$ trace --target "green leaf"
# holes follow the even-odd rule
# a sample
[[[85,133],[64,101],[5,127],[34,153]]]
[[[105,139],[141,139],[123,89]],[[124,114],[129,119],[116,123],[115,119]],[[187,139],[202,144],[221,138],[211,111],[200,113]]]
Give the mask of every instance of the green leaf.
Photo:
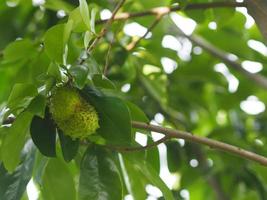
[[[95,22],[96,12],[97,12],[96,8],[93,8],[91,11],[90,25],[91,31],[92,32],[95,34],[96,34],[95,27]]]
[[[149,121],[149,120],[145,114],[138,106],[134,104],[129,101],[125,101],[129,109],[131,115],[131,119],[134,121],[138,121],[148,123]]]
[[[50,111],[46,111],[46,114],[44,119],[40,118],[42,117],[34,116],[34,117],[31,123],[30,131],[32,139],[34,143],[42,154],[49,157],[55,157],[56,155],[56,128],[54,123],[51,119],[50,115],[47,113]]]
[[[88,73],[89,75],[89,70],[87,66],[85,65],[74,65],[76,66],[72,66],[69,70],[70,73],[73,77],[76,84],[79,89],[80,87],[80,89],[84,87],[87,81]]]
[[[68,21],[65,26],[63,37],[63,45],[65,46],[67,44],[70,37],[73,26],[73,22],[74,23],[72,19],[68,20]]]
[[[65,135],[59,130],[58,129],[59,141],[60,139],[61,148],[64,160],[67,162],[71,161],[76,155],[78,151],[79,145],[80,140],[74,140],[70,137],[66,135]]]
[[[159,176],[159,175],[150,164],[146,163],[147,164],[139,165],[139,169],[142,174],[153,184],[161,190],[165,199],[172,200],[174,200],[174,198],[171,191],[161,179]]]
[[[89,44],[89,43],[93,37],[93,36],[90,31],[86,31],[84,35],[84,48],[87,49],[87,48]]]
[[[80,5],[79,6],[80,11],[82,19],[84,23],[85,24],[86,24],[88,30],[91,30],[90,19],[89,10],[86,0],[79,0]]]
[[[73,31],[76,32],[85,32],[87,29],[87,27],[83,20],[80,12],[80,8],[79,7],[75,9],[70,13],[69,18],[69,20],[73,20],[74,24],[73,25]]]
[[[8,200],[16,200],[21,199],[28,183],[31,178],[34,163],[35,155],[35,149],[32,143],[28,142],[25,146],[23,154],[23,162],[17,167],[15,171],[11,174],[7,172],[2,164],[0,162],[0,195],[1,199]]]
[[[100,121],[99,122],[100,127],[97,131],[105,140],[106,138],[107,143],[115,145],[128,145],[132,143],[133,137],[131,131],[131,121],[129,112],[128,108],[124,102],[118,98],[114,97],[109,97],[105,96],[101,97],[94,95],[96,94],[91,94],[87,87],[82,93],[89,102],[95,107],[97,112],[98,112]]]
[[[19,60],[24,59],[30,58],[34,56],[35,56],[35,52],[37,52],[34,46],[30,40],[28,39],[24,39],[20,40],[17,40],[11,43],[5,48],[4,53],[3,51],[5,61],[10,62]]]
[[[37,96],[32,100],[27,109],[30,112],[34,115],[36,115],[42,118],[44,117],[45,113],[46,102],[46,98],[42,95],[39,95]]]
[[[95,87],[100,88],[110,89],[114,89],[116,88],[113,82],[104,76],[105,75],[99,74],[94,74],[93,77],[93,82]]]
[[[45,200],[76,200],[76,194],[74,181],[72,176],[66,164],[62,161],[58,159],[50,159],[46,167],[42,180],[43,180],[42,189],[42,195]]]
[[[50,59],[59,63],[63,63],[63,55],[65,50],[65,46],[63,42],[65,30],[65,24],[59,24],[57,25],[56,25],[47,30],[44,37],[44,44],[45,50]]]
[[[35,85],[26,83],[19,83],[15,85],[13,87],[9,97],[8,100],[7,106],[12,110],[13,109],[21,106],[24,107],[29,104],[29,103],[32,99],[34,97],[38,94],[37,89]]]
[[[170,171],[170,172],[174,173],[178,171],[179,167],[181,167],[183,161],[182,156],[182,152],[181,154],[182,149],[178,141],[170,141],[166,143],[167,149],[167,156],[168,168]]]
[[[71,12],[74,8],[73,5],[62,0],[46,0],[44,6],[46,8],[56,11],[60,10],[64,10],[67,13]]]
[[[20,154],[25,142],[26,137],[29,130],[30,123],[33,116],[31,113],[27,112],[22,112],[16,119],[14,123],[12,125],[7,131],[8,131],[8,133],[4,139],[1,149],[1,155],[3,163],[6,169],[10,172],[14,170],[18,164],[20,160]]]
[[[80,200],[98,200],[103,199],[118,200],[122,199],[122,185],[121,181],[117,167],[110,154],[103,149],[95,146],[93,147],[89,147],[86,152],[82,160],[81,165],[81,169],[79,185],[79,194]]]

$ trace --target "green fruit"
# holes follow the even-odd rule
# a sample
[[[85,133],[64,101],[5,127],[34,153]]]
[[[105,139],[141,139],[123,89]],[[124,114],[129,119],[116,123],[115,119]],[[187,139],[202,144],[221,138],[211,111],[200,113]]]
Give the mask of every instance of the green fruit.
[[[51,97],[50,111],[54,120],[59,128],[61,129],[64,134],[68,135],[74,139],[83,139],[94,133],[99,126],[98,121],[98,115],[94,107],[84,100],[76,89],[68,87],[62,87],[55,90]]]

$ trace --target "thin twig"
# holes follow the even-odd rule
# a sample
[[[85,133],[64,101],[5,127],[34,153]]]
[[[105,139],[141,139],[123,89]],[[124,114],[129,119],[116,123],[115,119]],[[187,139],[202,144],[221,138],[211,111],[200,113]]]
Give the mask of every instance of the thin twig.
[[[90,53],[95,47],[101,39],[106,33],[107,32],[109,27],[112,23],[113,22],[116,15],[120,8],[122,7],[126,0],[120,0],[120,1],[115,8],[112,14],[111,18],[110,18],[107,20],[105,25],[100,32],[100,33],[92,43],[87,49],[87,53]]]
[[[234,69],[242,74],[257,84],[265,89],[267,89],[267,79],[263,76],[259,74],[255,74],[251,73],[243,68],[240,61],[238,60],[236,60],[230,59],[230,54],[218,48],[203,38],[199,36],[195,35],[188,35],[183,32],[180,28],[176,27],[179,31],[179,34],[187,38],[195,44],[199,46],[208,52],[212,55],[220,59],[221,60],[230,67]]]
[[[109,45],[109,46],[106,57],[105,64],[103,71],[103,73],[106,77],[107,74],[109,62],[111,50],[114,43],[116,33],[115,35],[114,33],[114,35]]]
[[[162,13],[162,11],[164,11],[168,10],[169,11],[164,13],[167,14],[169,13],[181,10],[188,10],[207,9],[212,8],[237,7],[246,7],[246,3],[242,2],[227,2],[223,1],[224,2],[199,3],[191,3],[184,7],[182,7],[179,5],[171,7],[158,7],[150,9],[145,11],[132,13],[127,12],[121,13],[115,16],[114,19],[115,20],[127,20],[127,19],[140,17],[154,15],[158,15]],[[96,21],[96,24],[100,24],[104,23],[109,20],[108,19],[106,20],[100,20]]]
[[[160,144],[165,142],[171,138],[168,136],[166,136],[161,139],[154,142],[145,146],[132,147],[128,147],[114,146],[106,145],[104,146],[110,149],[122,152],[129,152],[136,151],[140,151],[152,148],[158,146]]]
[[[137,40],[133,40],[130,44],[127,45],[126,49],[129,51],[133,50],[141,40],[145,38],[160,21],[161,19],[164,15],[165,14],[160,14],[162,15],[157,15],[156,19],[153,22],[148,28],[144,35],[143,36],[138,38]]]
[[[192,134],[187,132],[176,130],[171,129],[153,125],[151,125],[141,122],[132,121],[132,126],[135,128],[152,131],[164,134],[165,135],[172,138],[180,138],[185,140],[188,141],[208,146],[215,149],[230,153],[246,159],[254,161],[259,163],[262,165],[267,166],[267,158],[250,151],[225,143],[211,139],[198,136]]]

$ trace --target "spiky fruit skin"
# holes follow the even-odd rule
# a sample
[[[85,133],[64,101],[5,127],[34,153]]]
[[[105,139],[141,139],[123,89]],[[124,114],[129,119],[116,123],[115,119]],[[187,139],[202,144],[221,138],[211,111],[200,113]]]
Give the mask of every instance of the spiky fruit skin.
[[[76,89],[68,87],[62,87],[55,90],[51,97],[50,111],[54,120],[59,128],[65,134],[69,136],[73,139],[83,139],[94,133],[99,127],[99,122],[98,115],[94,107],[84,100]]]

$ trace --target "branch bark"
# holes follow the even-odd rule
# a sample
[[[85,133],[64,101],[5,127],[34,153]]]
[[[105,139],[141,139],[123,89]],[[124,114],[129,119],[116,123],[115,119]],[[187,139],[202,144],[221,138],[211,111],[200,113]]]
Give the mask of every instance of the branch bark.
[[[183,10],[191,10],[204,9],[217,8],[242,7],[246,7],[246,3],[240,2],[227,2],[223,1],[223,2],[200,3],[192,3],[188,4],[184,7],[180,6],[180,5],[169,7],[158,7],[147,10],[146,11],[130,13],[128,12],[121,13],[115,16],[114,19],[115,20],[128,20],[126,19],[141,17],[155,15],[165,15],[171,12],[173,12]],[[100,24],[104,23],[109,20],[99,20],[95,22],[97,23],[95,24]]]
[[[267,166],[267,158],[250,151],[225,143],[211,139],[198,136],[192,134],[187,132],[176,130],[171,129],[153,125],[150,125],[145,123],[134,121],[132,121],[132,126],[135,128],[152,131],[156,132],[161,133],[171,138],[180,138],[185,140],[188,141],[200,144],[209,146],[211,148],[230,153],[237,156],[250,160],[254,161],[264,166]]]

